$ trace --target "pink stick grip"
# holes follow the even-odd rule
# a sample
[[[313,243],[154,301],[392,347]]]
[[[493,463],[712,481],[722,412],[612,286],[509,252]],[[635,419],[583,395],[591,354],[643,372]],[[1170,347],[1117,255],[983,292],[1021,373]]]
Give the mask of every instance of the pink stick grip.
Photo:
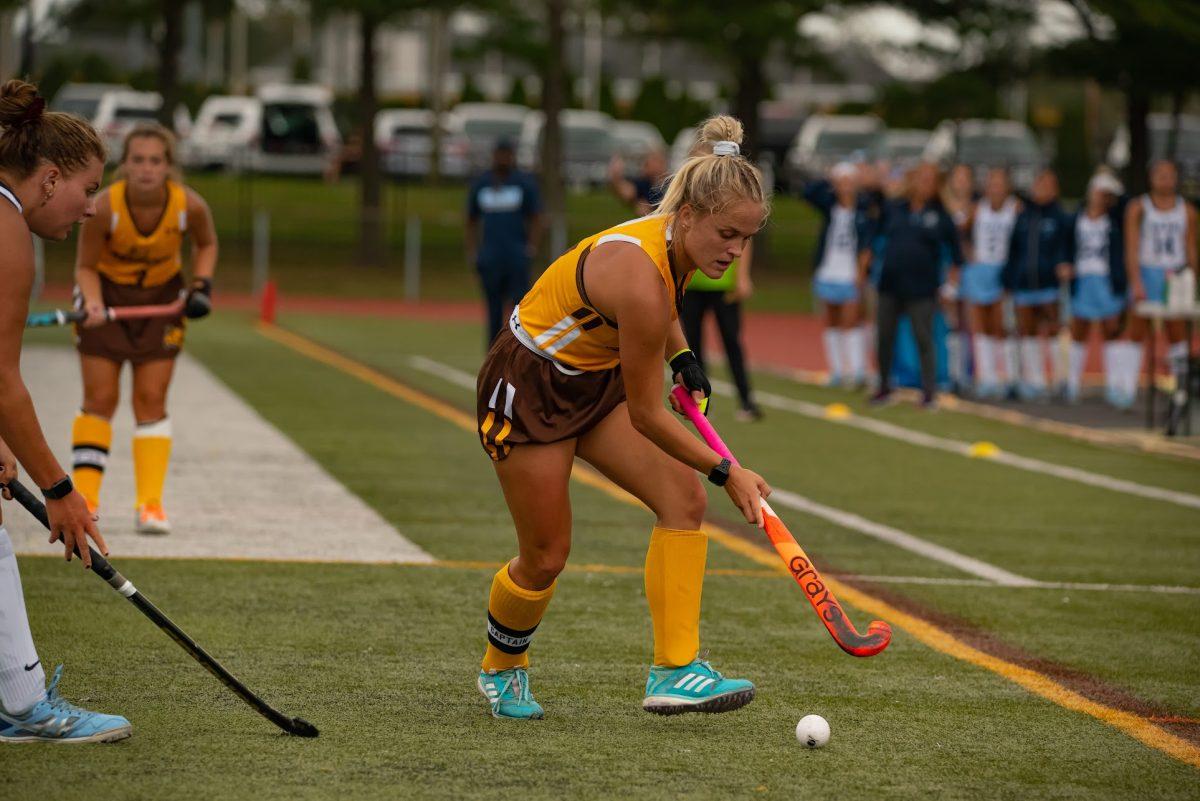
[[[736,465],[737,461],[707,418],[701,412],[689,391],[677,383],[672,390],[672,394],[680,405],[686,415],[709,446],[721,456],[729,459]]]

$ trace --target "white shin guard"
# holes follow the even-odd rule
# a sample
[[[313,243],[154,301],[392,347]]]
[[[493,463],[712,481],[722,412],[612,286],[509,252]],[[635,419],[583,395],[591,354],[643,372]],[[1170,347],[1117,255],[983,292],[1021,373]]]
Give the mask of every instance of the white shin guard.
[[[21,583],[11,540],[5,528],[0,524],[0,705],[9,714],[23,714],[43,698],[45,691],[45,674],[34,646],[26,612]]]

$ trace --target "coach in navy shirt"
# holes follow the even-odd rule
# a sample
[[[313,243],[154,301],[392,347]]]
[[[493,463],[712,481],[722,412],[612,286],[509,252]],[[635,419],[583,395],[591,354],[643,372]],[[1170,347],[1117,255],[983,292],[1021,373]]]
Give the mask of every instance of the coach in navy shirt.
[[[962,257],[958,235],[954,222],[941,203],[938,195],[940,178],[936,165],[925,163],[916,167],[911,176],[908,197],[890,201],[882,209],[879,228],[883,246],[877,315],[877,340],[880,386],[872,401],[878,403],[888,400],[891,392],[890,377],[894,357],[895,337],[899,319],[903,313],[909,316],[918,347],[923,389],[923,405],[933,408],[936,379],[933,324],[939,290],[943,282],[943,266],[949,261],[951,274],[956,280]]]
[[[520,301],[530,286],[529,263],[536,250],[540,234],[541,200],[534,177],[516,169],[513,144],[501,139],[494,148],[492,169],[480,176],[470,188],[467,213],[467,240],[468,258],[475,263],[486,299],[488,314],[487,341],[491,342],[504,325],[505,311]]]

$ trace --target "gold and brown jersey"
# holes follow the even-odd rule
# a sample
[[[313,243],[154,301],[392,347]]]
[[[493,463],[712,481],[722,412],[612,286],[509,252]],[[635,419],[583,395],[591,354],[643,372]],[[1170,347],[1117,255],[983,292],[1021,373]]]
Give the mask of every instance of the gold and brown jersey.
[[[664,215],[652,215],[627,222],[585,238],[551,264],[521,301],[512,318],[514,332],[525,345],[568,368],[585,371],[613,369],[619,362],[618,322],[600,313],[589,300],[584,283],[584,272],[589,254],[596,248],[611,242],[625,242],[639,247],[655,265],[672,301],[671,320],[677,319],[683,290],[689,275],[675,276],[672,266],[670,219]]]
[[[187,225],[187,197],[184,187],[172,181],[167,182],[168,199],[160,219],[152,231],[144,234],[137,229],[128,208],[126,196],[126,181],[114,182],[109,189],[111,212],[110,224],[97,265],[97,270],[115,284],[148,287],[161,286],[180,272],[182,265],[181,257],[183,238]]]

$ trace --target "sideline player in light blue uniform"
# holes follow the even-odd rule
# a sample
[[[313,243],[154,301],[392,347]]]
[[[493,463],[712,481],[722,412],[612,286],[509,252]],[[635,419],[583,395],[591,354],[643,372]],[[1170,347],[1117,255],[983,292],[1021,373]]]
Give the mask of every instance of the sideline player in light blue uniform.
[[[1172,162],[1160,159],[1150,167],[1150,192],[1129,203],[1125,219],[1126,267],[1132,304],[1145,300],[1165,302],[1168,272],[1197,271],[1197,212],[1178,192],[1178,170]],[[1130,396],[1136,394],[1148,321],[1134,314],[1130,321],[1127,344],[1121,358],[1122,380]],[[1186,368],[1188,349],[1183,320],[1167,321],[1168,361],[1173,375],[1179,376]]]
[[[1079,400],[1088,339],[1092,328],[1099,328],[1104,341],[1103,356],[1107,401],[1120,408],[1131,405],[1134,400],[1118,388],[1115,355],[1119,350],[1122,315],[1126,305],[1126,275],[1124,261],[1124,240],[1122,224],[1126,202],[1120,182],[1108,172],[1099,172],[1089,182],[1084,204],[1072,217],[1068,242],[1068,259],[1072,265],[1071,322],[1071,342],[1068,360],[1066,399],[1073,404]]]
[[[813,286],[815,295],[822,303],[825,321],[823,337],[830,385],[862,386],[865,382],[866,356],[866,340],[859,311],[869,258],[870,233],[867,215],[858,202],[858,167],[843,161],[831,170],[829,181],[816,181],[805,186],[803,197],[823,215],[824,223],[818,241]]]
[[[1006,168],[996,167],[989,170],[986,180],[984,197],[975,204],[968,225],[970,236],[967,249],[970,262],[963,270],[959,294],[968,305],[975,364],[975,389],[978,396],[984,398],[998,398],[1003,396],[1006,382],[1016,380],[1007,367],[1002,373],[997,368],[997,344],[1006,343],[1003,321],[1001,272],[1007,260],[1012,230],[1021,207],[1020,201],[1012,194],[1010,179]]]

